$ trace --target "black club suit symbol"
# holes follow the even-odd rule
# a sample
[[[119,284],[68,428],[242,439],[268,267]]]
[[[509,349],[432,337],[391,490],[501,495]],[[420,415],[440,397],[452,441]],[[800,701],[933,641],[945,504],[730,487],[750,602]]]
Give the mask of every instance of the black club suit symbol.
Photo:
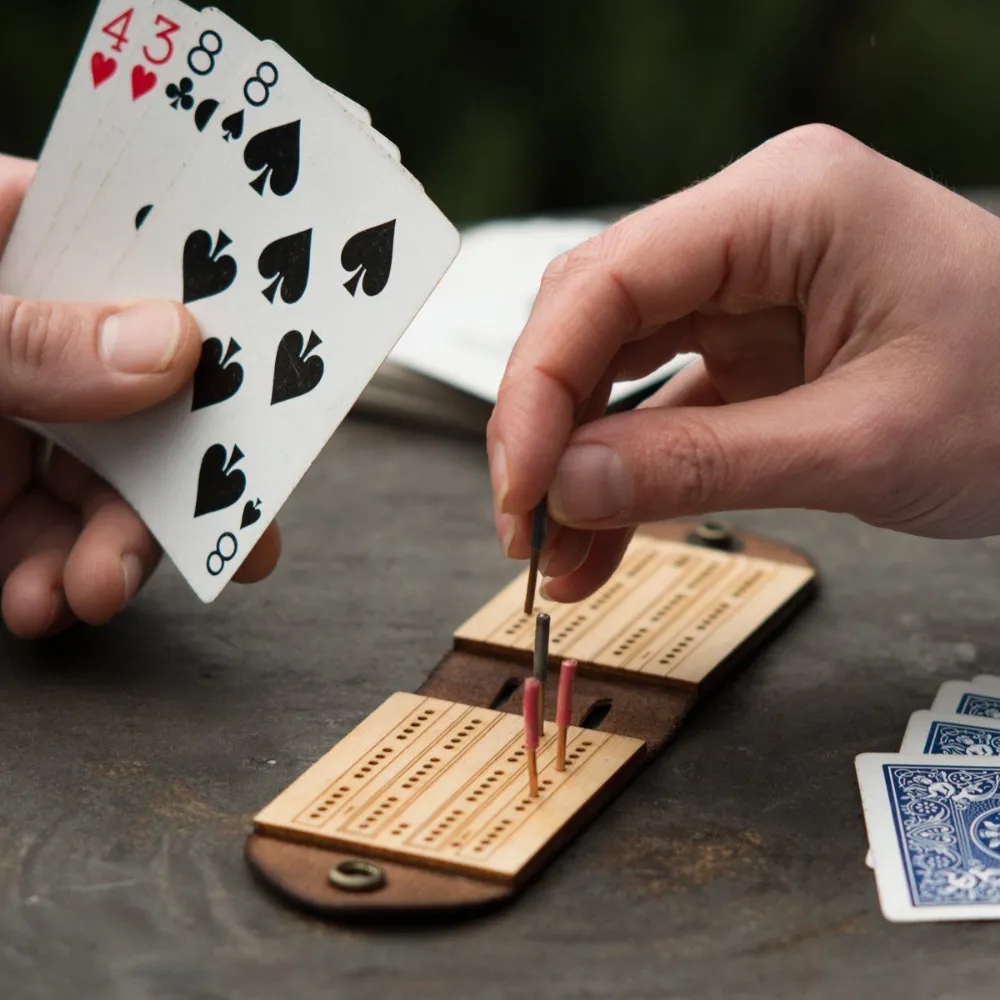
[[[179,84],[170,83],[166,88],[166,95],[172,107],[176,109],[179,107],[185,111],[189,111],[193,107],[194,99],[191,93],[193,89],[193,82],[189,77],[185,77],[180,80]]]

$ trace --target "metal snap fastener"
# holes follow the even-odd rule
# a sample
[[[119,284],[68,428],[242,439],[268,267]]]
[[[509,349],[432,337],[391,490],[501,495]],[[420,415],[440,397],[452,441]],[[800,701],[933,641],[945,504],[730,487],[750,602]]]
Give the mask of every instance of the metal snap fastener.
[[[341,862],[331,868],[328,874],[328,878],[331,884],[338,888],[352,892],[364,892],[377,890],[385,884],[386,880],[385,873],[377,863],[360,859],[350,859]]]
[[[733,549],[736,545],[736,539],[730,526],[721,522],[706,521],[697,525],[687,538],[689,542],[707,547],[725,550]]]

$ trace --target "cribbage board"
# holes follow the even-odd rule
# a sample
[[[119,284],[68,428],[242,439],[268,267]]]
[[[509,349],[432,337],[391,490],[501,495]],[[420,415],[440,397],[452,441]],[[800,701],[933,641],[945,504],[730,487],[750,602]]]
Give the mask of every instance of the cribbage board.
[[[549,688],[555,691],[559,663],[569,656],[579,661],[565,771],[555,771],[555,697],[546,698],[546,722],[538,749],[539,796],[529,795],[521,712],[522,683],[531,674],[532,618],[523,614],[524,574],[456,630],[453,648],[417,694],[395,693],[255,817],[255,831],[247,840],[246,858],[259,878],[288,901],[328,916],[381,918],[416,913],[456,913],[499,904],[513,897],[672,737],[689,709],[719,677],[786,620],[814,591],[816,571],[803,555],[752,535],[699,531],[696,525],[675,523],[648,527],[637,535],[617,572],[594,596],[575,605],[536,604],[551,616]]]
[[[517,715],[410,694],[396,693],[255,818],[258,830],[399,860],[419,859],[431,866],[507,882],[519,882],[563,820],[579,811],[644,749],[637,739],[572,727],[568,732],[566,770],[555,771],[556,726],[549,722],[538,749],[539,795],[534,799],[528,793],[522,720]]]

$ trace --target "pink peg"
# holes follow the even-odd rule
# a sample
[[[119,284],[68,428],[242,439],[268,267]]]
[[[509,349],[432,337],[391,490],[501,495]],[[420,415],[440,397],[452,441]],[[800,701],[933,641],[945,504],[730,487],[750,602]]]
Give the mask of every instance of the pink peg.
[[[529,677],[524,681],[523,701],[525,748],[530,751],[536,750],[539,742],[539,733],[538,728],[540,685],[539,681],[533,677]]]
[[[564,729],[570,725],[573,687],[578,661],[574,659],[566,659],[562,663],[560,668],[556,719],[557,726]]]

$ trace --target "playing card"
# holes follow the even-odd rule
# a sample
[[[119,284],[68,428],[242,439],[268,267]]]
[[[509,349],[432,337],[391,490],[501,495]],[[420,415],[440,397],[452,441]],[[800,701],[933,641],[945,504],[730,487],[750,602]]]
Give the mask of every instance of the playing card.
[[[875,863],[876,882],[883,914],[891,921],[928,921],[1000,918],[1000,762],[917,754],[862,754],[855,759],[866,825]]]
[[[269,73],[255,54],[245,69],[239,94],[219,106],[220,121],[252,104],[240,141],[197,145],[185,167],[137,235],[120,268],[99,292],[107,299],[162,297],[184,301],[197,317],[205,339],[202,361],[190,390],[150,412],[106,425],[77,425],[72,429],[99,469],[135,507],[199,595],[209,601],[218,594],[329,437],[458,251],[458,234],[405,170],[372,141],[361,125],[275,45],[268,52]]]
[[[24,294],[52,299],[87,300],[103,285],[158,201],[182,167],[188,150],[207,129],[214,139],[219,132],[216,113],[225,90],[260,44],[256,37],[216,9],[209,9],[189,18],[172,37],[178,57],[166,71],[116,156],[114,146],[97,154],[92,143],[88,153],[91,168],[77,177],[63,201],[57,232],[51,233],[26,282]]]
[[[995,717],[975,718],[965,714],[943,712],[931,709],[912,712],[900,749],[901,753],[948,754],[978,757],[1000,754],[1000,710]],[[870,849],[865,860],[868,867],[873,867],[872,853]],[[966,689],[965,682],[948,682],[962,685]],[[976,683],[983,678],[975,678]]]
[[[172,76],[135,126],[124,149],[106,173],[95,192],[77,182],[65,201],[75,207],[64,210],[61,239],[52,239],[39,257],[25,288],[34,297],[67,300],[92,299],[95,289],[103,288],[156,206],[157,199],[168,190],[198,142],[238,142],[255,106],[251,103],[223,117],[216,112],[235,86],[240,92],[245,82],[240,73],[245,62],[262,46],[258,39],[220,11],[208,7],[176,37],[181,58]],[[366,109],[333,90],[328,91],[366,125],[371,120]],[[267,74],[273,65],[262,57],[258,72]],[[92,252],[98,242],[102,253]],[[79,217],[74,226],[66,221]]]
[[[978,686],[980,685],[1000,689],[1000,677],[994,675],[984,674],[974,676],[972,683]]]
[[[900,749],[902,753],[947,754],[976,757],[1000,755],[1000,718],[979,718],[958,714],[943,714],[923,710],[912,713]]]
[[[133,73],[141,86],[147,65],[142,53],[144,36],[155,23],[152,0],[130,5],[120,0],[101,0],[98,6],[46,139],[34,181],[21,207],[0,265],[0,292],[19,294],[57,207],[75,175],[80,148],[86,145],[92,130],[99,124],[112,97],[127,99],[132,95]]]
[[[949,681],[942,684],[931,707],[931,711],[937,714],[951,713],[980,716],[992,718],[1000,718],[1000,688],[993,684],[974,681]]]
[[[84,131],[77,133],[77,146],[67,154],[74,165],[67,186],[57,191],[43,183],[36,194],[34,184],[29,198],[41,197],[48,209],[48,218],[44,227],[44,238],[27,270],[23,270],[22,251],[15,245],[5,253],[4,261],[18,262],[8,290],[28,297],[37,293],[39,279],[71,238],[81,217],[109,168],[121,154],[133,129],[155,97],[161,79],[170,72],[179,54],[177,39],[196,20],[197,14],[178,0],[155,0],[148,4],[129,8],[100,28],[101,33],[115,39],[112,50],[122,52],[121,79],[117,86],[109,87],[106,100],[99,115],[82,115],[74,124]],[[46,148],[42,154],[46,165],[55,152]],[[92,79],[99,79],[97,65],[92,65]],[[108,83],[114,84],[118,70]]]

